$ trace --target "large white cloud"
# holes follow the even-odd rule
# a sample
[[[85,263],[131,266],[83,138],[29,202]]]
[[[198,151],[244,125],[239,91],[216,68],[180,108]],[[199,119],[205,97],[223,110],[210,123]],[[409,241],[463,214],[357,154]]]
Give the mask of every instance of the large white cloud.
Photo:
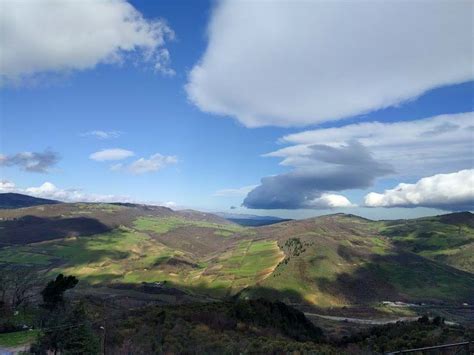
[[[311,130],[285,136],[281,139],[281,143],[291,143],[292,145],[270,153],[265,156],[284,158],[280,164],[299,167],[313,164],[311,146],[315,144],[324,144],[337,147],[343,145],[348,141],[355,139],[368,148],[377,160],[391,163],[397,174],[407,176],[424,176],[437,173],[457,171],[471,167],[474,148],[474,113],[469,113],[452,114],[436,116],[423,119],[390,123],[376,122],[367,122],[339,127]]]
[[[246,126],[253,127],[268,125],[286,126],[311,124],[355,115],[401,103],[436,87],[473,80],[472,23],[473,2],[467,0],[359,1],[238,1],[226,0],[220,2],[213,13],[209,28],[209,44],[201,60],[191,71],[186,89],[190,99],[203,111],[235,117]]]
[[[448,210],[470,210],[474,209],[474,169],[469,169],[447,174],[439,174],[423,178],[413,184],[401,183],[393,189],[385,190],[382,194],[373,192],[366,195],[365,200],[365,205],[369,207],[433,207]]]
[[[351,203],[349,199],[342,195],[337,194],[323,193],[320,197],[308,202],[308,207],[318,209],[329,209],[338,208],[355,207],[355,205]]]
[[[66,0],[44,0],[26,1],[0,0],[0,21],[1,25],[0,38],[0,78],[4,81],[17,81],[36,73],[90,69],[101,63],[120,63],[132,56],[135,63],[139,60],[149,64],[157,71],[167,74],[172,74],[168,50],[164,47],[166,39],[173,39],[173,32],[163,20],[147,20],[131,5],[124,0],[90,0],[86,1]]]

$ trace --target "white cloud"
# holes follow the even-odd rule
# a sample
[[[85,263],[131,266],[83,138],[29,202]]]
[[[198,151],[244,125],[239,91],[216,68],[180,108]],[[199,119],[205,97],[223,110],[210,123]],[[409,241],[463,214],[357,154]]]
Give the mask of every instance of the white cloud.
[[[165,207],[172,208],[170,209],[174,209],[178,208],[178,204],[176,202],[172,201],[168,201],[161,204],[161,205]]]
[[[369,149],[377,160],[391,163],[398,175],[413,176],[419,176],[461,170],[472,166],[472,154],[474,147],[474,112],[443,115],[416,120],[391,123],[373,122],[367,122],[339,127],[312,130],[285,136],[280,140],[284,143],[292,143],[292,145],[265,155],[267,156],[283,158],[281,165],[301,167],[313,164],[311,146],[315,144],[324,144],[337,147],[348,141],[357,140]]]
[[[108,131],[98,130],[94,130],[92,131],[86,132],[81,134],[81,136],[87,137],[88,136],[94,137],[100,139],[108,139],[117,138],[121,136],[123,132],[117,131]]]
[[[157,153],[147,158],[141,158],[131,163],[126,169],[133,174],[142,174],[157,171],[169,165],[178,163],[177,157],[173,156],[164,156],[158,153]]]
[[[463,0],[365,1],[238,1],[224,0],[215,8],[209,27],[209,44],[201,60],[191,71],[186,89],[190,100],[205,112],[233,116],[248,127],[271,125],[289,126],[310,124],[352,116],[395,105],[416,97],[433,88],[468,81],[474,79],[472,45],[472,2]]]
[[[355,207],[355,205],[350,202],[345,196],[337,194],[323,193],[320,197],[313,200],[307,202],[307,206],[310,208],[327,209],[338,208]]]
[[[100,194],[88,193],[80,189],[75,188],[63,189],[59,188],[50,182],[44,182],[42,185],[34,187],[20,188],[16,186],[14,182],[3,180],[5,181],[0,181],[0,193],[14,192],[16,193],[25,194],[37,197],[56,200],[64,202],[89,202],[96,203],[117,202],[138,203],[142,203],[150,205],[163,206],[175,209],[180,207],[178,203],[171,201],[163,202],[138,200],[127,196],[111,194]]]
[[[439,174],[423,178],[413,184],[401,183],[397,185],[394,189],[386,190],[381,194],[372,192],[365,196],[365,205],[369,207],[433,207],[448,210],[465,210],[474,209],[474,169],[470,169],[448,174]]]
[[[88,157],[91,159],[97,161],[106,161],[121,160],[129,157],[134,156],[134,153],[131,151],[119,148],[114,148],[112,149],[106,149],[93,153]]]
[[[164,47],[165,41],[174,37],[174,33],[162,19],[152,20],[146,19],[134,7],[124,0],[90,0],[86,1],[66,0],[57,1],[53,0],[18,1],[8,0],[0,0],[0,22],[2,26],[0,33],[0,50],[2,59],[0,66],[0,78],[15,82],[37,73],[48,72],[62,72],[94,68],[98,63],[119,64],[130,58],[136,63],[140,61],[148,64],[156,71],[169,76],[175,72],[169,67],[170,60],[168,51]]]
[[[0,181],[0,192],[6,193],[7,192],[14,192],[16,188],[14,183],[10,181],[4,180],[2,181]]]
[[[214,193],[214,196],[219,197],[242,197],[247,195],[250,191],[254,189],[258,185],[248,185],[250,186],[246,186],[239,188],[220,189]]]
[[[50,182],[46,182],[41,185],[36,187],[20,188],[16,187],[13,182],[4,182],[0,184],[0,192],[14,192],[42,198],[51,199],[67,202],[118,202],[116,201],[125,202],[133,202],[129,197],[110,194],[95,194],[87,193],[79,189],[60,189]]]

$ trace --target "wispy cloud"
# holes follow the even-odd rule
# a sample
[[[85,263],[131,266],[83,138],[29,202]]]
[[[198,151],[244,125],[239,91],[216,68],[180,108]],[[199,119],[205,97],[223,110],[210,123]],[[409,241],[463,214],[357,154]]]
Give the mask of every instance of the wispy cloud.
[[[120,148],[114,148],[110,149],[106,149],[93,153],[88,157],[91,159],[97,161],[107,161],[122,160],[124,159],[136,155],[132,151]]]
[[[246,186],[239,188],[230,188],[217,190],[214,194],[214,196],[219,197],[241,197],[245,196],[258,185],[248,185],[250,186]]]
[[[157,153],[147,158],[141,158],[133,162],[125,168],[133,174],[141,174],[158,171],[169,165],[175,164],[179,161],[176,156],[165,156],[159,153]]]
[[[111,130],[107,131],[101,130],[92,130],[94,131],[90,131],[82,133],[79,135],[86,137],[93,137],[104,140],[107,139],[117,138],[121,136],[123,132]]]
[[[57,153],[50,150],[46,150],[43,152],[23,152],[11,155],[0,155],[0,166],[10,166],[8,167],[16,166],[20,168],[25,171],[31,172],[42,173],[48,173],[53,166],[59,161],[59,156]]]
[[[265,155],[265,156],[283,158],[281,164],[287,166],[301,166],[312,161],[307,159],[313,144],[322,144],[334,146],[338,146],[350,140],[355,139],[368,148],[376,159],[380,161],[390,162],[397,174],[401,176],[424,176],[444,172],[458,171],[470,167],[472,163],[474,124],[474,112],[449,114],[414,120],[406,120],[399,122],[367,122],[347,125],[339,127],[310,130],[285,136],[280,141],[285,144],[290,143],[291,145]]]

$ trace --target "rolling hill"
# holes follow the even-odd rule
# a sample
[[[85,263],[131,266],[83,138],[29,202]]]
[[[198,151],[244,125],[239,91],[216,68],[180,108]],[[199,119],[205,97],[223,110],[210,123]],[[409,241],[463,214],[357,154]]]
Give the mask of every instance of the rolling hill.
[[[0,211],[0,263],[25,265],[55,273],[61,272],[78,276],[87,285],[106,289],[111,293],[148,282],[152,284],[156,282],[193,294],[220,298],[229,296],[256,298],[263,296],[293,304],[307,304],[325,307],[352,305],[372,305],[385,301],[395,301],[462,304],[474,302],[474,295],[473,244],[472,213],[456,214],[402,221],[373,221],[351,215],[337,214],[302,220],[287,221],[262,227],[243,227],[218,216],[191,210],[175,211],[164,207],[129,204],[67,204],[63,203]]]
[[[387,237],[397,246],[401,249],[436,261],[441,262],[462,270],[474,273],[474,215],[469,212],[462,212],[445,215],[422,218],[414,220],[407,220],[385,221],[380,233]]]

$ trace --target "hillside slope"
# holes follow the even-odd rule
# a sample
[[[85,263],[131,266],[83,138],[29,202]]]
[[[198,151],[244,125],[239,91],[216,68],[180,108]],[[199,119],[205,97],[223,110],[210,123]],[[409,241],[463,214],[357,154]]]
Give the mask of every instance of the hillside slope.
[[[10,263],[76,275],[89,284],[106,286],[112,289],[148,282],[165,282],[170,286],[194,293],[219,297],[237,295],[250,298],[264,296],[292,303],[307,303],[320,306],[337,306],[359,304],[376,304],[383,301],[474,303],[474,275],[471,268],[473,255],[466,253],[463,265],[431,253],[447,255],[455,248],[472,248],[472,228],[465,222],[459,227],[460,216],[445,216],[405,221],[373,221],[350,215],[338,214],[253,228],[242,227],[217,216],[195,211],[176,211],[163,207],[123,204],[62,204],[0,211],[0,242],[4,243],[0,250],[0,263]],[[437,249],[414,249],[413,245],[425,246],[433,242]],[[430,229],[432,234],[422,234]]]
[[[172,217],[195,221],[211,221],[216,224],[233,225],[229,221],[211,214],[194,211],[174,211],[166,207],[132,204],[115,203],[111,204],[99,203],[61,203],[59,204],[35,206],[19,209],[0,210],[0,226],[2,227],[0,235],[0,243],[23,244],[61,238],[91,235],[103,233],[122,226],[131,227],[137,218],[146,216],[155,217]]]
[[[474,275],[434,260],[430,260],[401,248],[379,232],[380,223],[353,216],[339,214],[304,220],[288,222],[259,229],[259,237],[276,238],[280,246],[285,252],[285,259],[275,270],[272,276],[257,285],[243,291],[243,295],[255,297],[262,295],[284,299],[288,302],[306,302],[327,306],[370,303],[386,300],[412,302],[457,302],[461,301],[470,302],[474,301]]]
[[[412,252],[429,259],[441,262],[462,270],[474,273],[474,214],[467,212],[462,212],[445,215],[428,217],[411,220],[386,221],[382,223],[380,231],[382,235],[389,237],[392,242],[401,249],[407,251]]]

